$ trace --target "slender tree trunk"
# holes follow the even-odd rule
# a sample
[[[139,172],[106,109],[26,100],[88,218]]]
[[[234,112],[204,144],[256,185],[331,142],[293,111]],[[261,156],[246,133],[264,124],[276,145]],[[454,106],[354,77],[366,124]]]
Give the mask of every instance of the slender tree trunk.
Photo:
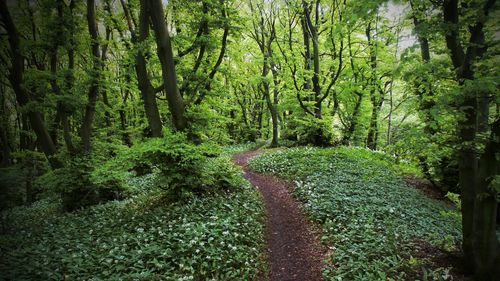
[[[278,87],[279,87],[278,73],[273,63],[271,65],[271,69],[273,77],[273,82],[274,86],[273,91],[272,105],[270,109],[271,116],[272,120],[272,143],[270,143],[274,146],[278,146],[279,144],[279,127],[278,129],[279,123],[279,119],[278,106],[279,98],[278,100],[279,95],[279,91]]]
[[[361,92],[355,92],[358,97],[358,98],[355,105],[352,116],[351,121],[347,130],[343,137],[342,142],[344,145],[348,145],[351,140],[353,135],[356,130],[358,123],[359,116],[361,111],[360,110],[363,98],[363,93]]]
[[[370,120],[370,124],[367,139],[367,147],[373,150],[377,149],[378,129],[378,115],[383,102],[382,91],[378,89],[377,84],[378,82],[376,70],[377,68],[377,55],[373,41],[371,37],[371,23],[368,23],[366,30],[366,35],[369,47],[370,57],[370,66],[371,70],[370,85],[370,95],[372,106],[372,111]]]
[[[0,167],[8,167],[11,163],[11,147],[8,139],[6,129],[8,128],[4,128],[0,127],[0,145],[2,148]]]
[[[141,0],[141,6],[148,4],[148,9],[150,16],[153,29],[155,34],[157,46],[157,51],[162,67],[162,74],[164,85],[164,89],[167,95],[167,99],[172,118],[173,123],[176,130],[181,131],[186,130],[188,125],[185,115],[185,108],[184,101],[178,89],[176,73],[170,37],[167,26],[164,19],[163,5],[161,0],[150,0],[152,1]]]
[[[459,183],[461,191],[462,228],[463,242],[462,247],[468,264],[473,265],[474,263],[473,236],[474,199],[475,193],[474,187],[478,185],[476,176],[477,172],[477,161],[474,149],[471,144],[475,139],[475,128],[476,118],[475,105],[476,103],[474,97],[468,97],[462,105],[464,106],[465,120],[459,124],[459,138],[464,143],[469,143],[469,145],[464,145],[459,153]]]
[[[310,16],[309,14],[310,12],[308,7],[308,3],[307,2],[303,0],[302,3],[303,12],[301,16],[301,23],[303,35],[304,51],[304,68],[307,72],[311,70],[311,61],[310,34],[308,29],[308,25],[306,17]],[[311,89],[311,83],[309,79],[305,79],[304,81],[304,85],[303,89],[307,92]],[[309,100],[309,98],[306,99]]]
[[[74,76],[74,71],[75,60],[74,58],[75,54],[74,29],[74,24],[71,24],[68,29],[70,34],[69,43],[69,47],[67,51],[68,63],[68,70],[65,76],[65,89],[68,95],[72,91],[74,84],[75,77]],[[61,117],[61,122],[63,130],[63,136],[67,149],[71,154],[75,153],[75,148],[73,144],[71,133],[70,118],[72,111],[64,107],[63,109],[63,113]],[[71,1],[70,6],[70,16],[73,17],[74,15],[73,11],[74,9],[75,1]]]
[[[105,117],[105,124],[107,128],[111,128],[112,124],[112,119],[111,112],[113,108],[109,101],[108,96],[107,90],[104,88],[101,89],[102,95],[102,101],[106,108],[104,113]],[[110,27],[106,26],[105,37],[105,42],[102,46],[101,50],[100,63],[102,68],[101,71],[105,72],[105,65],[107,58],[107,51],[112,31]],[[108,130],[108,137],[111,133],[112,132]]]
[[[127,116],[125,109],[126,109],[127,101],[130,94],[128,87],[127,87],[124,94],[122,94],[122,103],[119,110],[120,122],[120,128],[122,132],[122,139],[124,143],[125,144],[130,147],[132,146],[132,141],[129,133],[127,130],[128,127]],[[127,74],[125,74],[125,81],[128,86],[130,83],[131,78],[127,70]]]
[[[84,153],[88,153],[90,151],[91,147],[92,127],[95,113],[95,108],[100,88],[99,86],[102,66],[100,55],[99,38],[96,16],[95,0],[87,0],[87,20],[88,28],[91,39],[91,53],[93,62],[93,66],[91,74],[91,82],[88,94],[88,99],[82,124],[80,130],[80,135],[82,142],[82,149]]]
[[[311,19],[311,11],[306,7],[304,11],[308,32],[312,42],[313,54],[312,53],[313,71],[313,75],[312,80],[314,96],[314,116],[318,119],[322,119],[322,100],[321,98],[322,94],[320,82],[320,66],[319,41],[319,37],[317,29],[318,16],[318,12],[316,9],[316,21],[314,24]],[[316,8],[318,8],[318,0],[316,2]]]

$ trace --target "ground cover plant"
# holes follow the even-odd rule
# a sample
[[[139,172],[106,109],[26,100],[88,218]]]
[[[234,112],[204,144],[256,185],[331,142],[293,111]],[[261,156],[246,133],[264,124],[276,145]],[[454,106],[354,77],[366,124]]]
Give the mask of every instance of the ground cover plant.
[[[194,195],[179,201],[165,202],[164,191],[155,187],[156,182],[154,173],[134,178],[128,184],[142,190],[127,200],[109,202],[71,213],[60,213],[61,201],[56,199],[44,199],[28,207],[18,207],[2,212],[0,243],[0,280],[229,280],[247,280],[252,278],[264,267],[261,255],[263,240],[262,220],[263,216],[262,202],[256,191],[243,181],[240,186],[233,187],[229,193],[224,190]]]
[[[406,185],[400,175],[412,170],[410,166],[395,165],[387,155],[360,148],[314,148],[306,147],[271,151],[249,161],[250,168],[259,172],[279,175],[295,182],[293,193],[303,202],[305,208],[312,218],[322,226],[322,242],[332,251],[323,274],[329,280],[403,280],[409,271],[424,272],[427,278],[437,280],[449,278],[449,268],[436,269],[429,265],[427,260],[414,257],[417,241],[425,241],[448,251],[455,250],[461,237],[459,218],[448,214],[456,212],[453,205],[429,198],[417,190]]]

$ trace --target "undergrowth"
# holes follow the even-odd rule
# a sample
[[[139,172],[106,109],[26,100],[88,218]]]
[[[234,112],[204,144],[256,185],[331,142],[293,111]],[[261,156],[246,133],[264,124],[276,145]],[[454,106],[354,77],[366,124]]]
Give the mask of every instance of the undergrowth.
[[[179,201],[165,201],[165,191],[156,186],[155,173],[129,179],[128,185],[136,190],[135,195],[125,200],[108,202],[71,213],[61,213],[61,199],[43,199],[29,207],[23,206],[10,209],[1,213],[0,254],[0,280],[244,280],[253,279],[264,266],[261,254],[263,245],[263,207],[259,194],[247,183],[241,180],[241,185],[227,190],[194,194]]]
[[[395,165],[391,157],[381,153],[359,148],[340,147],[324,149],[316,148],[298,148],[272,151],[250,160],[249,164],[251,168],[259,172],[280,175],[297,183],[293,193],[301,200],[312,219],[322,225],[322,243],[331,250],[324,273],[326,280],[404,280],[407,271],[428,271],[425,261],[417,261],[411,255],[416,240],[421,239],[443,249],[454,249],[460,239],[460,220],[455,216],[442,216],[443,213],[453,211],[452,207],[444,203],[427,197],[414,188],[407,186],[400,176],[415,170],[412,166],[403,164]],[[443,274],[448,271],[444,268]]]

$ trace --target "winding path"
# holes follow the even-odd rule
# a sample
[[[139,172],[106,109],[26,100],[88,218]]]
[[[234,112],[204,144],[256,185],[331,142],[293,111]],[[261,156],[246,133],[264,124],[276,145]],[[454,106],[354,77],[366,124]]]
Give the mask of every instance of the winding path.
[[[266,216],[265,237],[267,245],[267,257],[270,268],[268,276],[263,276],[261,280],[282,281],[311,281],[322,280],[321,270],[324,251],[319,240],[310,223],[300,208],[300,203],[291,196],[289,192],[289,185],[284,181],[275,177],[267,175],[263,175],[250,171],[247,167],[247,161],[251,158],[259,154],[259,150],[245,152],[234,156],[234,162],[243,168],[245,178],[253,184],[259,190],[263,197],[266,210]]]

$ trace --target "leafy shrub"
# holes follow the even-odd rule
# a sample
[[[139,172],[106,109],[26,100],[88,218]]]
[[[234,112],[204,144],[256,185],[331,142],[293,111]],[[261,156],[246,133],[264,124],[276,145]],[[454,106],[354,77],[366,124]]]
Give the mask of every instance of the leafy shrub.
[[[36,180],[36,185],[49,193],[60,195],[64,209],[70,211],[93,205],[110,200],[122,198],[123,187],[118,183],[111,184],[109,181],[106,185],[99,185],[92,181],[91,175],[96,165],[90,157],[76,157],[76,156],[66,162],[63,168],[53,170],[43,175]]]
[[[220,148],[214,145],[208,144],[195,145],[189,142],[184,134],[169,134],[163,138],[154,138],[119,152],[118,155],[97,169],[92,175],[93,182],[103,186],[113,185],[124,186],[127,190],[131,190],[128,183],[130,178],[136,175],[152,172],[158,173],[156,184],[169,192],[175,199],[199,191],[226,188],[241,185],[239,172],[227,157],[217,157],[220,153]]]
[[[0,197],[0,210],[2,210],[23,204],[25,196],[25,186],[26,182],[24,169],[20,165],[17,165],[6,168],[0,168],[0,194],[3,194]]]
[[[244,184],[243,180],[241,177],[241,173],[240,169],[233,164],[228,157],[218,157],[216,158],[209,158],[204,164],[201,171],[201,180],[203,187],[208,187],[220,189],[227,189],[231,188],[235,186],[240,186]]]
[[[14,153],[13,155],[16,160],[16,164],[0,169],[0,195],[0,210],[1,210],[24,204],[33,202],[36,198],[40,190],[33,186],[34,180],[49,169],[45,156],[39,152],[26,150]]]
[[[249,164],[252,169],[260,172],[277,174],[295,181],[296,186],[293,192],[304,204],[305,208],[314,220],[322,225],[322,241],[332,252],[323,275],[329,280],[386,280],[390,278],[404,280],[406,271],[410,270],[408,261],[416,240],[428,241],[437,246],[456,247],[461,238],[460,220],[450,216],[442,216],[441,213],[455,210],[445,203],[427,197],[414,188],[408,187],[400,176],[411,169],[403,165],[395,165],[389,156],[364,149],[341,147],[335,149],[301,148],[282,150],[264,154],[250,160]],[[429,265],[423,264],[424,269],[430,270]]]
[[[330,145],[333,141],[333,134],[331,128],[331,120],[325,119],[318,119],[311,116],[305,116],[301,117],[295,117],[290,119],[287,128],[284,132],[284,139],[287,139],[295,141],[299,144],[305,145],[308,144],[313,144],[319,146],[326,146]]]
[[[212,108],[205,103],[203,103],[189,109],[186,116],[190,123],[189,132],[190,136],[194,136],[198,141],[203,142],[211,141],[220,144],[226,144],[232,142],[228,133],[228,129],[231,119],[220,114],[216,109]]]

